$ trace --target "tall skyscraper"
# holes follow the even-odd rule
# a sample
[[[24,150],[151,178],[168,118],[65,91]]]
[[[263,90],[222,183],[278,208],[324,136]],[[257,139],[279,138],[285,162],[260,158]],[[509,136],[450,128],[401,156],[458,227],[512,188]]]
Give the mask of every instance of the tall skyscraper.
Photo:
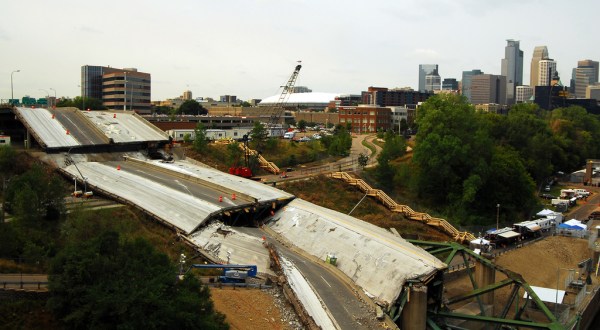
[[[506,101],[506,77],[502,75],[481,74],[471,77],[471,104],[487,104],[492,103],[504,105]]]
[[[472,102],[471,95],[471,81],[473,76],[480,75],[484,73],[484,72],[478,69],[472,69],[474,70],[467,71],[463,71],[461,85],[462,83],[462,95],[463,95],[471,102]]]
[[[426,76],[429,75],[434,75],[432,74],[438,75],[438,65],[436,64],[420,64],[419,67],[419,92],[424,92],[428,91],[426,88]]]
[[[426,92],[433,91],[437,91],[441,90],[441,78],[437,72],[437,69],[434,73],[426,75],[425,78],[425,90]]]
[[[519,41],[509,39],[505,48],[505,58],[501,62],[501,75],[506,76],[506,90],[507,104],[513,104],[515,99],[516,86],[522,85],[523,79],[523,51],[520,50],[519,45]]]
[[[577,98],[586,98],[586,91],[587,87],[594,84],[598,82],[599,76],[599,62],[591,60],[582,60],[578,61],[578,65],[575,72],[575,93]]]
[[[553,77],[556,70],[556,62],[550,58],[545,60],[541,60],[538,62],[539,66],[539,70],[538,79],[535,86],[550,86]]]
[[[445,90],[458,91],[459,87],[458,81],[454,78],[445,78],[442,82],[442,90]]]
[[[541,60],[545,60],[549,59],[549,55],[548,50],[546,46],[536,46],[534,49],[532,58],[531,62],[530,79],[530,87],[538,86],[537,85],[539,78],[539,63]]]

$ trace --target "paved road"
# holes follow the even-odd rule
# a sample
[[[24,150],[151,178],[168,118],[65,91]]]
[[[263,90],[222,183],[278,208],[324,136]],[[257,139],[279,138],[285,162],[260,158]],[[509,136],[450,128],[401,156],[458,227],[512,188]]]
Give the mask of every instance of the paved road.
[[[106,162],[107,165],[114,167],[120,166],[120,171],[128,172],[163,185],[170,188],[203,200],[219,204],[218,200],[222,195],[224,205],[228,206],[237,205],[235,206],[246,205],[255,201],[236,195],[235,201],[225,189],[220,190],[181,178],[164,171],[159,170],[152,166],[145,166],[135,162]]]
[[[0,288],[22,289],[33,290],[38,290],[38,286],[42,290],[47,290],[47,284],[38,284],[39,282],[43,282],[47,283],[48,280],[47,275],[39,274],[0,274]],[[23,282],[22,287],[20,282]]]
[[[578,200],[577,202],[579,206],[573,210],[565,214],[565,221],[570,219],[585,220],[588,218],[589,214],[599,208],[600,204],[600,189],[597,187],[592,187],[580,185],[582,189],[583,188],[593,193],[589,196],[587,200]]]
[[[268,234],[257,228],[235,228],[243,233],[257,237],[265,236],[268,242],[274,244],[279,253],[294,263],[296,267],[316,291],[329,312],[333,317],[341,329],[371,329],[378,328],[379,324],[375,320],[375,315],[374,311],[370,311],[368,305],[360,300],[350,287],[344,281],[322,265],[311,260],[307,257],[291,250],[284,246]]]
[[[57,110],[55,109],[48,109],[55,117],[70,133],[78,141],[83,145],[92,145],[107,144],[108,140],[106,136],[100,134],[99,130],[93,130],[89,129],[91,123],[83,121],[84,117],[75,112],[80,110],[64,109]]]

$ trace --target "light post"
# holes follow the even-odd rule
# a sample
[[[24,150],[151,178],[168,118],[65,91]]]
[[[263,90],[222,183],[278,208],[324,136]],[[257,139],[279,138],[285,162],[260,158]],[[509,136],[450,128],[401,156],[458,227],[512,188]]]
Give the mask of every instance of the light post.
[[[500,229],[499,228],[499,212],[500,204],[498,203],[496,207],[497,207],[497,213],[496,230]]]
[[[46,94],[47,107],[48,109],[49,94],[49,92],[47,90],[43,89],[38,89],[47,93]]]
[[[20,70],[16,70],[11,72],[11,100],[14,99],[14,95],[13,82],[13,74],[17,72],[17,73],[21,71]]]
[[[56,102],[57,98],[56,90],[52,88],[48,88],[54,92],[54,99],[53,106],[56,106]]]
[[[82,105],[82,109],[80,110],[85,111],[85,102],[83,88],[82,84],[77,86],[81,88],[81,93]]]

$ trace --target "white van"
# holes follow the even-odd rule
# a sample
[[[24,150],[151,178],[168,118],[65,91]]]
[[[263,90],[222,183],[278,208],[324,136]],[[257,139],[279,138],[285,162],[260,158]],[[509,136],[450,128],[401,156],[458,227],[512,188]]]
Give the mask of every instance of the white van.
[[[283,138],[286,139],[292,139],[294,138],[296,133],[292,131],[293,132],[288,132],[284,133],[284,134]]]

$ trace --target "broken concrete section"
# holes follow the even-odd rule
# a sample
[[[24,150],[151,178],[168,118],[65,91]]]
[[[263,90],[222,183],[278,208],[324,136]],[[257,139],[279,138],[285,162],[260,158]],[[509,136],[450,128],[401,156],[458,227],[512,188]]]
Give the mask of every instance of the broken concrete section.
[[[347,215],[299,199],[295,199],[279,211],[270,219],[269,226],[293,245],[322,260],[335,258],[335,263],[339,269],[377,301],[384,304],[391,304],[396,300],[406,280],[420,278],[447,267],[439,259],[386,230]]]

